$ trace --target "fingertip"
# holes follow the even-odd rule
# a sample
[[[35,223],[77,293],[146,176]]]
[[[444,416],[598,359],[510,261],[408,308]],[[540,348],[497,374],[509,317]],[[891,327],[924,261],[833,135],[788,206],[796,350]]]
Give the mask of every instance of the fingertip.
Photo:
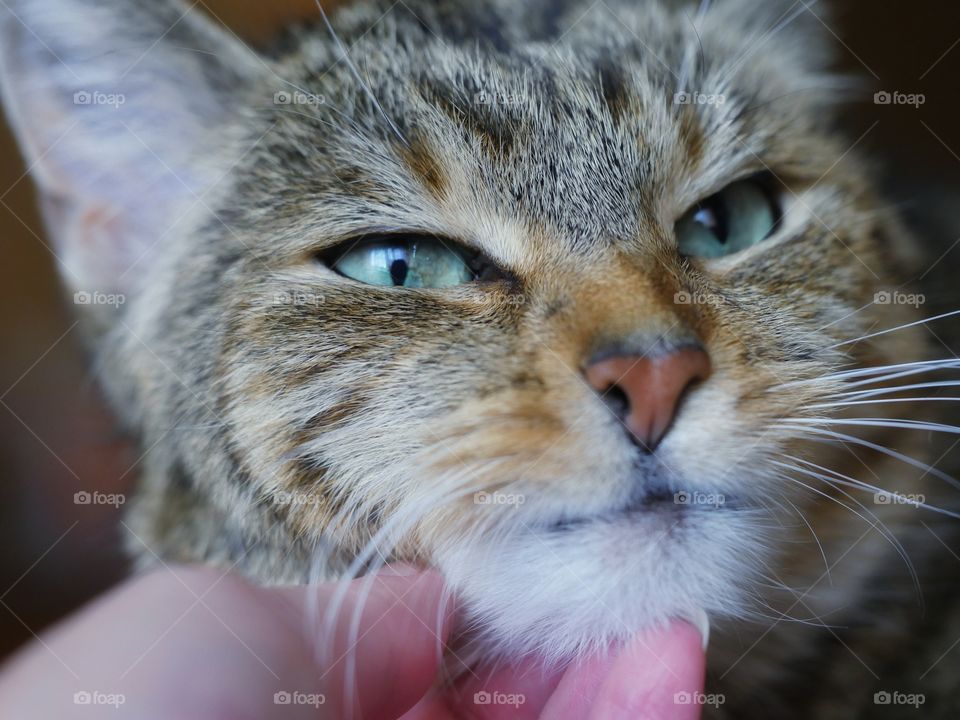
[[[704,688],[706,660],[701,632],[691,624],[683,621],[674,621],[665,627],[640,634],[631,641],[618,656],[600,690],[590,717],[607,720],[626,720],[641,716],[653,720],[694,720],[700,716],[699,700]]]
[[[443,649],[451,624],[451,612],[445,606],[446,594],[442,577],[434,571],[410,571],[406,568],[391,568],[372,577],[361,578],[350,584],[343,607],[338,613],[331,665],[323,669],[341,716],[349,716],[348,708],[353,707],[360,716],[370,718],[396,718],[413,707],[434,683],[440,664]]]

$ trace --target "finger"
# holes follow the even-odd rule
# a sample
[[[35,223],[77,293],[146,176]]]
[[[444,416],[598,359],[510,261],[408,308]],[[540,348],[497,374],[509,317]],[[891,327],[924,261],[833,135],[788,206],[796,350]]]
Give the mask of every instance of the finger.
[[[601,688],[617,659],[618,651],[610,651],[576,662],[567,669],[542,711],[540,718],[554,720],[587,718]]]
[[[397,718],[416,704],[430,689],[437,675],[453,611],[452,603],[446,602],[441,577],[433,572],[391,572],[353,581],[340,597],[335,584],[312,588],[287,588],[284,593],[305,611],[313,593],[319,593],[321,628],[326,626],[324,609],[341,597],[343,602],[332,618],[334,624],[331,636],[319,638],[317,649],[325,664],[317,671],[327,702],[324,711],[331,717]]]
[[[700,706],[688,700],[703,691],[705,672],[705,654],[699,632],[687,623],[676,621],[663,630],[639,635],[617,656],[596,693],[589,715],[579,716],[599,720],[696,720],[700,715]],[[564,718],[572,716],[561,713],[551,717]]]
[[[447,696],[448,705],[455,709],[454,716],[473,718],[480,720],[536,720],[562,677],[562,671],[547,670],[541,660],[530,658],[499,667],[492,671],[471,671]]]

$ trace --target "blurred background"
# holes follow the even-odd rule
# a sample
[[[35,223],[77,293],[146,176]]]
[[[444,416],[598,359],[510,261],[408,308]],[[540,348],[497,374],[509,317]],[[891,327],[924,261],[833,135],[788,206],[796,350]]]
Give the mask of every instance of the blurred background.
[[[138,449],[118,434],[92,380],[71,313],[72,299],[61,289],[35,206],[34,190],[9,132],[0,119],[0,292],[0,335],[3,351],[0,355],[0,658],[43,628],[120,579],[127,569],[120,547],[123,506],[76,504],[76,492],[129,493],[137,477]],[[935,296],[929,311],[957,308],[956,276],[960,263],[960,219],[954,217],[960,190],[960,25],[960,2],[902,3],[846,0],[836,5],[828,30],[837,37],[839,70],[864,77],[882,91],[923,94],[926,102],[918,108],[865,102],[843,106],[842,126],[851,143],[882,161],[884,186],[922,235],[932,262],[941,258],[923,281],[926,292]],[[254,46],[265,43],[284,23],[318,16],[314,0],[201,0],[198,4]],[[944,339],[945,353],[960,350]]]

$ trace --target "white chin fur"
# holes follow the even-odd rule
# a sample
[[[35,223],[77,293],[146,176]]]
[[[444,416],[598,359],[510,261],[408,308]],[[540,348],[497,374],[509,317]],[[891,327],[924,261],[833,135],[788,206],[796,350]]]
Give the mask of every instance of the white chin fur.
[[[745,584],[750,578],[750,567],[762,567],[757,532],[746,516],[724,511],[682,512],[653,510],[612,520],[596,521],[557,531],[528,527],[519,516],[510,523],[513,529],[458,541],[437,554],[437,564],[456,590],[484,657],[514,658],[533,652],[548,662],[564,662],[625,641],[643,629],[677,618],[689,621],[699,629],[706,645],[709,634],[708,615],[743,615]]]

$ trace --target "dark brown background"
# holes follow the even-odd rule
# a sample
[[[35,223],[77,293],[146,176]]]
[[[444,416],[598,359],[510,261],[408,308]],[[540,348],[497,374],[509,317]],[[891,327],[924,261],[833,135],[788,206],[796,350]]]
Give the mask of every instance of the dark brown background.
[[[0,125],[0,290],[0,335],[4,352],[0,356],[0,656],[120,577],[124,571],[118,514],[109,508],[74,505],[73,493],[81,489],[127,492],[136,475],[137,452],[117,436],[91,382],[72,322],[35,210],[33,188],[7,129]],[[875,82],[877,88],[927,95],[922,109],[878,107],[868,102],[844,106],[843,123],[852,143],[877,122],[860,143],[887,163],[886,183],[914,217],[922,219],[934,211],[948,217],[955,206],[952,197],[960,185],[960,4],[948,2],[882,2],[858,0],[844,3],[829,25],[840,41],[841,68]],[[201,4],[252,42],[262,42],[280,25],[293,18],[316,16],[314,0],[274,0],[268,5],[257,0],[205,0]],[[928,223],[934,245],[947,252],[942,265],[957,268],[960,250],[952,251],[954,223]]]

